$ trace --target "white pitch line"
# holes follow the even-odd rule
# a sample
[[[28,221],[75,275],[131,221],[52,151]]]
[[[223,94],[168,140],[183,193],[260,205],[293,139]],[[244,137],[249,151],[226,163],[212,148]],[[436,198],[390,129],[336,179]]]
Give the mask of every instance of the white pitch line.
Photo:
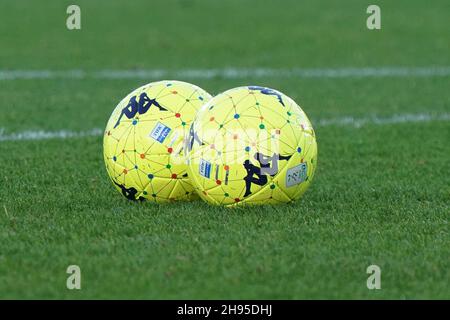
[[[264,78],[268,77],[279,78],[367,78],[404,77],[446,77],[450,76],[450,66],[403,67],[397,66],[386,67],[344,68],[285,68],[281,69],[269,68],[233,68],[211,69],[185,69],[180,70],[158,69],[120,70],[113,70],[109,69],[96,71],[78,70],[80,69],[62,71],[50,70],[0,70],[0,80],[7,81],[7,80],[58,79],[144,79],[148,80],[163,79],[209,79],[216,78],[231,79],[254,78]]]
[[[417,114],[398,114],[388,117],[382,117],[374,115],[368,117],[360,118],[349,116],[336,118],[322,119],[317,119],[316,121],[312,121],[314,127],[325,127],[334,126],[343,127],[360,128],[366,125],[392,125],[406,123],[423,123],[435,121],[450,121],[450,113],[430,114],[419,113]],[[52,131],[38,130],[36,131],[30,130],[8,134],[4,128],[0,128],[0,142],[11,141],[34,140],[63,139],[74,138],[78,138],[103,135],[104,130],[97,128],[84,131],[76,131],[66,130]]]
[[[92,136],[99,136],[103,134],[103,130],[96,128],[90,130],[84,131],[78,131],[64,130],[52,131],[38,130],[36,131],[32,130],[28,130],[14,133],[6,134],[4,129],[0,127],[0,142],[5,141],[37,140],[60,139],[76,138]]]
[[[312,124],[315,126],[322,127],[335,125],[338,126],[349,126],[359,128],[365,125],[371,124],[376,125],[387,125],[391,124],[412,123],[422,122],[441,121],[450,121],[450,113],[434,114],[430,114],[420,113],[418,114],[399,114],[393,115],[389,117],[381,117],[376,115],[370,116],[363,118],[356,118],[351,116],[336,118],[324,119],[320,119]]]

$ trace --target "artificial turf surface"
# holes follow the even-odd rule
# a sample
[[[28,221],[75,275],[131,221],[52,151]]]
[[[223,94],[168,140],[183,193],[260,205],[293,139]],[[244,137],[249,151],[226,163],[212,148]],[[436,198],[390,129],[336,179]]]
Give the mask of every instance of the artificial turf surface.
[[[301,200],[290,205],[223,209],[199,202],[159,205],[126,201],[112,186],[104,169],[101,137],[0,142],[0,298],[150,298],[244,298],[248,299],[383,298],[450,298],[449,178],[450,126],[448,121],[450,76],[303,79],[292,77],[186,79],[214,94],[235,86],[255,84],[277,88],[299,102],[316,126],[319,152],[318,168],[312,185]],[[67,1],[42,1],[38,3],[7,0],[0,3],[0,70],[196,69],[230,67],[309,68],[402,66],[450,66],[449,6],[445,0],[427,4],[421,1],[378,2],[382,10],[382,31],[366,30],[366,1],[308,1],[301,4],[296,1],[186,1],[77,1],[82,11],[82,31],[68,31],[65,26]],[[104,127],[113,108],[130,90],[154,79],[68,79],[0,80],[0,126],[4,135],[29,130],[87,130]],[[359,128],[351,125],[319,125],[320,120],[351,116],[357,118],[427,113],[437,115],[434,122],[367,124]],[[72,263],[81,266],[82,290],[66,289],[66,267]],[[373,263],[382,268],[382,290],[368,290],[366,268]]]

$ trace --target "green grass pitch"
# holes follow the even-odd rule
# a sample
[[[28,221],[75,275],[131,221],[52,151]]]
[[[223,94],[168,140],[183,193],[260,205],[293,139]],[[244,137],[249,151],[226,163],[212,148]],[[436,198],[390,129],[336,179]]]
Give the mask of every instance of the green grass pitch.
[[[169,70],[238,68],[309,69],[427,67],[446,68],[450,66],[448,1],[377,1],[382,13],[382,30],[369,31],[366,27],[368,1],[202,1],[198,0],[138,1],[26,1],[4,0],[0,2],[0,298],[88,299],[92,298],[195,299],[343,299],[450,299],[449,175],[450,171],[450,76],[437,74],[367,77],[313,77],[253,76],[186,79],[214,94],[235,86],[254,84],[276,88],[295,99],[309,116],[317,132],[319,155],[315,180],[302,199],[290,205],[228,209],[213,207],[201,202],[160,205],[130,202],[113,189],[104,168],[101,136],[28,140],[2,139],[28,131],[83,131],[104,127],[113,108],[130,90],[156,79],[132,78],[100,79],[96,77],[2,78],[2,71],[33,70],[96,72],[100,70]],[[81,7],[82,30],[66,30],[66,7],[74,2]],[[82,290],[66,289],[66,267],[72,264],[81,266]],[[368,290],[366,268],[373,263],[381,267],[381,290]],[[345,122],[346,117],[371,120],[359,127]],[[428,121],[409,121],[406,115],[429,115]],[[399,121],[374,121],[398,116]]]

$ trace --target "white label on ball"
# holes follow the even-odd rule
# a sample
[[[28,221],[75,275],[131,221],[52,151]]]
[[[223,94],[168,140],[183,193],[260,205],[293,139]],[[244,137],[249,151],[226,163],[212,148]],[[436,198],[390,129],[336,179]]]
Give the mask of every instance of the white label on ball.
[[[210,179],[211,167],[211,163],[203,159],[200,159],[199,170],[199,174],[206,178]]]
[[[305,181],[307,177],[307,165],[306,163],[302,163],[300,164],[287,170],[286,179],[286,186],[289,187],[300,184],[301,183]]]
[[[159,122],[158,122],[150,134],[150,138],[151,137],[161,143],[165,140],[171,130],[170,128],[166,126]]]

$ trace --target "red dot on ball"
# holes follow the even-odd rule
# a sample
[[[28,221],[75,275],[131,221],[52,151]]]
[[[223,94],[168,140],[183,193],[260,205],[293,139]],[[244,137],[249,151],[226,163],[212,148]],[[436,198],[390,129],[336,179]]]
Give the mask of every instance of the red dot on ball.
[[[145,158],[145,154],[140,154],[140,158],[143,159]]]
[[[227,172],[229,170],[229,166],[227,165],[225,165],[224,168]]]
[[[172,179],[176,179],[177,177],[177,173],[176,175],[175,173],[171,175]]]
[[[233,199],[236,201],[234,202],[239,202],[241,200],[238,198]]]
[[[216,180],[216,184],[219,185],[221,185],[221,180]]]
[[[180,113],[176,113],[175,115],[178,119],[181,115]]]
[[[172,153],[173,152],[173,148],[170,147],[167,149],[168,153]]]

